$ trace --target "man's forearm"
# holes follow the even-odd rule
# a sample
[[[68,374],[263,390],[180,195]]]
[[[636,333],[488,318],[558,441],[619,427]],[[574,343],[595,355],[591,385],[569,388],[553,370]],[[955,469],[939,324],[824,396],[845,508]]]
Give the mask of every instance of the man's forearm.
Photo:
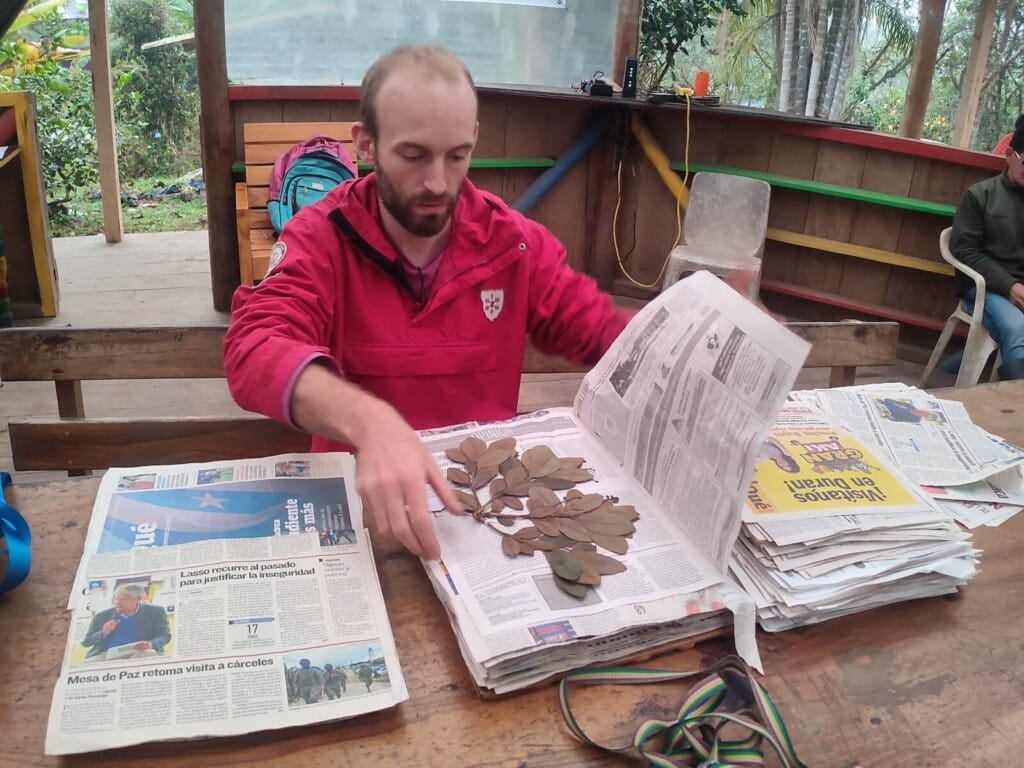
[[[307,432],[324,436],[334,441],[358,446],[382,410],[393,410],[390,405],[342,378],[324,366],[313,363],[305,368],[296,380],[291,397],[291,416],[295,424]]]

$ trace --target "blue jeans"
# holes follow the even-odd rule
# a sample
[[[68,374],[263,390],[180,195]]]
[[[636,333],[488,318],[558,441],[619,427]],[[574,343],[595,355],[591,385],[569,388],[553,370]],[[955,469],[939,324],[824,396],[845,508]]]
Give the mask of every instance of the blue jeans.
[[[1024,312],[1005,297],[986,291],[983,315],[983,324],[998,345],[1004,363],[1024,359]],[[975,289],[971,288],[963,296],[964,309],[969,313],[974,309]]]

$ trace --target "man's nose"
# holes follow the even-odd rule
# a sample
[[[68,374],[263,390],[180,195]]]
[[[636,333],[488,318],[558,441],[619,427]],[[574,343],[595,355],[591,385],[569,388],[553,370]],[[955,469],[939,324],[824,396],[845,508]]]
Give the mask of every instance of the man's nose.
[[[424,179],[424,187],[430,193],[437,196],[443,195],[446,190],[446,184],[444,162],[443,158],[439,158],[429,164],[426,175]]]

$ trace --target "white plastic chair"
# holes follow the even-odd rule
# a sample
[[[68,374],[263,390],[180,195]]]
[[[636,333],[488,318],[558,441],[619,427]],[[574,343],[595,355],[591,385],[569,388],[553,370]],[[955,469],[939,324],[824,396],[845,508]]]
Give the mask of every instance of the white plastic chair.
[[[949,245],[952,227],[943,230],[939,237],[940,251],[943,259],[974,281],[976,296],[972,314],[967,312],[963,301],[958,302],[957,307],[947,320],[945,325],[922,375],[920,385],[923,389],[941,358],[958,322],[963,322],[969,326],[967,340],[955,385],[957,388],[976,385],[991,354],[998,351],[998,346],[983,325],[983,316],[986,286],[984,277],[952,255]],[[998,356],[991,377],[995,378],[995,370],[1000,365]]]
[[[694,175],[685,217],[682,243],[673,249],[662,284],[662,291],[673,284],[682,276],[704,268],[717,275],[752,300],[756,299],[759,290],[761,259],[763,252],[768,218],[771,187],[766,181],[729,174],[701,172]]]

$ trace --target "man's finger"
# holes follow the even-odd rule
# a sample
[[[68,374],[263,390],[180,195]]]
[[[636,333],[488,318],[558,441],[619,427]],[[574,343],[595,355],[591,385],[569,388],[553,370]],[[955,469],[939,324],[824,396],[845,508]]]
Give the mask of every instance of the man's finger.
[[[416,538],[419,544],[421,556],[427,559],[436,560],[440,558],[440,547],[434,527],[432,518],[428,511],[426,503],[426,493],[421,483],[411,483],[405,489],[408,519],[412,533]]]
[[[392,535],[411,553],[418,556],[422,556],[420,543],[411,527],[406,508],[406,502],[402,495],[400,488],[394,488],[392,493],[389,493],[386,502],[386,511]]]

